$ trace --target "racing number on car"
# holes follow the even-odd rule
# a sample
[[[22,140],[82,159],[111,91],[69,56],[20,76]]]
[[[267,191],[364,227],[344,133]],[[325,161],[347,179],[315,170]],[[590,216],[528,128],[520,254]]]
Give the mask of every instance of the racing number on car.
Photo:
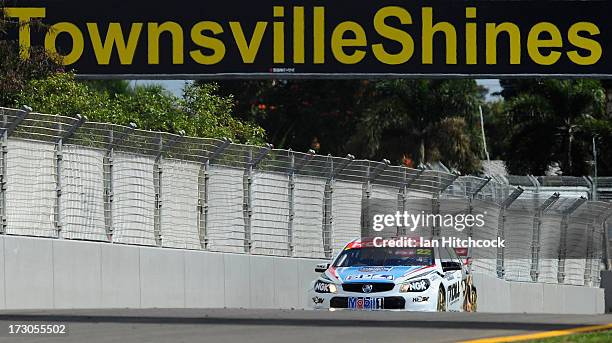
[[[459,282],[455,282],[455,283],[449,286],[448,291],[448,296],[449,302],[453,302],[459,299],[460,293],[460,284]]]

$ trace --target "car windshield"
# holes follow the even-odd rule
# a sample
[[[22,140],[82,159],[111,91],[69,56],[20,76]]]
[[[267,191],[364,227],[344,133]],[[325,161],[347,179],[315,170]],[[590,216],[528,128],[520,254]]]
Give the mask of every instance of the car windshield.
[[[362,247],[348,249],[343,251],[334,263],[334,267],[374,266],[411,266],[420,265],[425,266],[434,264],[434,254],[432,248],[401,248],[379,247]]]

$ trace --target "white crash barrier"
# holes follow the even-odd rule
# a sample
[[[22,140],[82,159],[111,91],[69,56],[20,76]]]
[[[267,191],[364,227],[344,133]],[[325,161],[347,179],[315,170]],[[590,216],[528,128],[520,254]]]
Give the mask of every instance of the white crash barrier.
[[[324,260],[198,251],[117,244],[11,236],[0,236],[0,255],[4,263],[0,263],[0,309],[126,308],[264,308],[301,309],[309,307],[307,290],[317,275],[314,271],[314,266]],[[504,281],[487,274],[475,273],[474,279],[478,292],[478,312],[509,312],[595,314],[604,312],[604,289],[576,286]]]
[[[604,289],[580,286],[523,282],[517,282],[502,280],[488,274],[474,273],[474,281],[478,295],[478,312],[521,313],[546,313],[569,314],[599,314],[604,313]]]

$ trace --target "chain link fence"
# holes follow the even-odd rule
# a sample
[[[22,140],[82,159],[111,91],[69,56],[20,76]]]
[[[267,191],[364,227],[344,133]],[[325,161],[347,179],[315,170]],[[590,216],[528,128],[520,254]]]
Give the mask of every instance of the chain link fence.
[[[227,140],[206,139],[140,130],[134,127],[89,122],[85,119],[34,113],[27,109],[0,108],[2,142],[0,158],[0,234],[84,240],[225,252],[313,258],[331,258],[349,241],[369,232],[374,213],[414,212],[487,214],[485,226],[476,230],[470,227],[455,234],[459,237],[479,239],[505,238],[507,247],[479,249],[470,256],[475,270],[509,280],[598,286],[600,262],[604,256],[605,226],[612,213],[612,204],[600,201],[589,201],[579,192],[589,184],[579,180],[567,193],[551,179],[541,180],[535,186],[533,178],[512,176],[507,180],[458,175],[430,169],[414,169],[371,161],[274,149],[270,146],[254,146],[235,144]],[[601,201],[612,184],[608,178],[602,178],[599,187]],[[434,225],[427,228],[433,237],[443,229]],[[397,227],[397,235],[409,235],[405,228]]]

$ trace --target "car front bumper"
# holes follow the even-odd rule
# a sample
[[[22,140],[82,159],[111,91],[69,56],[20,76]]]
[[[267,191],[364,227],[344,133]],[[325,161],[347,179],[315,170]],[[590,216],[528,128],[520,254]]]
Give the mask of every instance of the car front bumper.
[[[337,293],[318,293],[313,290],[309,291],[309,297],[308,301],[312,308],[316,309],[345,310],[343,309],[358,310],[388,310],[421,311],[437,311],[437,298],[438,296],[437,287],[431,287],[425,291],[421,292],[399,292],[399,285],[396,285],[393,290],[385,292],[368,293],[352,292],[343,291],[340,285]],[[368,306],[374,302],[375,306]]]

